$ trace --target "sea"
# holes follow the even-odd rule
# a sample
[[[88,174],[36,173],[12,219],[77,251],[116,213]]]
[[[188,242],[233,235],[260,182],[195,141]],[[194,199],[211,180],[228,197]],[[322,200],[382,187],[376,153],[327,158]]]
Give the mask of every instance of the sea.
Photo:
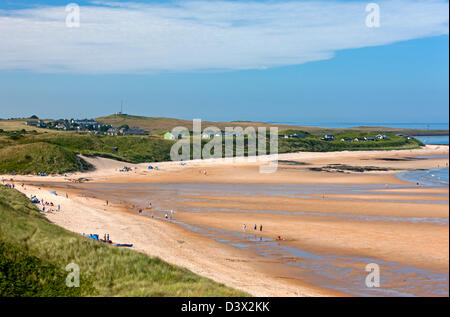
[[[397,175],[399,178],[408,182],[421,184],[427,187],[447,187],[448,189],[449,183],[449,167],[444,167],[442,168],[438,168],[423,170],[417,170],[404,172]]]
[[[447,135],[443,135],[445,136],[414,136],[415,138],[419,140],[423,143],[425,144],[440,145],[449,145],[449,136]]]
[[[312,122],[290,121],[270,121],[267,123],[278,124],[293,125],[311,127],[337,128],[348,128],[364,126],[385,127],[405,129],[414,129],[437,130],[449,130],[449,123],[400,123],[378,122]]]

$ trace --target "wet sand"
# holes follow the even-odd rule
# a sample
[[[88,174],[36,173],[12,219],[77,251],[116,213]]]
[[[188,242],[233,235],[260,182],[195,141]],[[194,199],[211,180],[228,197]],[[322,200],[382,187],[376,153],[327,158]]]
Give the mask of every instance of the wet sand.
[[[80,174],[53,178],[21,177],[35,185],[41,183],[47,187],[38,194],[54,199],[47,191],[52,187],[59,193],[70,192],[68,200],[61,195],[63,212],[47,215],[51,221],[75,232],[109,233],[113,239],[125,243],[134,243],[136,249],[190,269],[195,272],[231,286],[262,296],[333,296],[337,295],[388,296],[448,296],[449,248],[448,205],[448,188],[430,188],[408,183],[396,177],[394,171],[336,173],[311,171],[310,167],[321,167],[327,164],[339,164],[386,167],[396,171],[419,168],[434,168],[448,164],[448,146],[436,146],[412,151],[341,152],[337,153],[303,153],[283,155],[283,160],[304,162],[308,164],[280,163],[278,171],[273,174],[260,174],[257,164],[239,163],[189,162],[185,167],[172,162],[158,164],[159,170],[147,170],[145,165],[132,165],[133,172],[119,173],[117,162],[108,166],[109,160],[91,160],[97,167],[96,171],[80,175],[91,179],[87,184],[70,183]],[[379,289],[368,289],[364,283],[367,263],[379,263],[381,270],[383,286]],[[23,192],[36,194],[37,188],[26,184]],[[413,159],[414,155],[435,155],[430,159]],[[173,217],[170,221],[163,219],[166,212]],[[148,201],[152,201],[152,209],[147,208]],[[105,207],[105,199],[111,202]]]

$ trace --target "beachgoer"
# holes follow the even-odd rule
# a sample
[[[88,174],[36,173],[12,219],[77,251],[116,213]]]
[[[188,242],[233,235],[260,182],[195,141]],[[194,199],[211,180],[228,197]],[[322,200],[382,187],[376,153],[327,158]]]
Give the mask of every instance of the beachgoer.
[[[142,213],[142,209],[139,209],[139,213]]]
[[[264,230],[263,229],[262,223],[260,226],[260,231]]]
[[[247,230],[246,229],[246,225],[244,223],[243,225],[243,231]]]
[[[254,228],[254,230],[257,230],[257,225],[255,223]]]

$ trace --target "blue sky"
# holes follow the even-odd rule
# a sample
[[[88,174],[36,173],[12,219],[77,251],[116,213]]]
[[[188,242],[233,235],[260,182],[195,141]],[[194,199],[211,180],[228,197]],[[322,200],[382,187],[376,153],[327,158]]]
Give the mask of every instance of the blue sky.
[[[428,7],[403,7],[411,1],[400,1],[403,6],[391,6],[381,2],[380,28],[376,30],[364,27],[364,1],[336,1],[318,5],[295,1],[285,2],[274,7],[272,1],[257,5],[243,1],[203,3],[153,1],[156,6],[136,1],[110,4],[80,1],[81,28],[68,30],[64,26],[66,1],[46,1],[22,4],[15,1],[0,1],[0,57],[0,118],[34,115],[49,118],[74,117],[94,117],[119,111],[122,99],[127,113],[140,115],[176,117],[186,119],[321,122],[448,122],[449,110],[449,61],[448,14],[440,15],[443,6],[448,8],[447,1],[432,1]],[[339,12],[335,19],[324,20],[324,12]],[[351,20],[361,11],[361,17]]]

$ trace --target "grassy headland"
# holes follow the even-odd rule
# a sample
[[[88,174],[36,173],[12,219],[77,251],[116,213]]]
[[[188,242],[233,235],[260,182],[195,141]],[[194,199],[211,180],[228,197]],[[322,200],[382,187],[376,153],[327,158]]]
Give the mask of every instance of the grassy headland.
[[[352,132],[383,133],[415,135],[449,135],[449,130],[407,129],[384,127],[366,126],[347,128],[334,128],[312,127],[281,124],[272,124],[263,122],[245,121],[220,122],[202,121],[202,129],[212,125],[222,130],[228,127],[264,127],[268,128],[273,127],[277,127],[281,130],[302,130],[317,136],[325,134],[334,134],[346,132]],[[190,131],[192,128],[192,120],[188,120],[162,117],[151,117],[128,115],[124,114],[120,115],[116,114],[97,118],[96,120],[102,123],[109,124],[117,127],[122,125],[137,126],[142,129],[151,131],[155,134],[170,131],[174,128],[179,126],[188,128]]]
[[[334,135],[334,141],[326,141],[312,134],[306,132],[304,137],[300,138],[291,138],[287,139],[281,138],[279,141],[279,153],[283,153],[303,151],[314,152],[342,151],[346,150],[351,151],[374,150],[414,149],[424,145],[419,140],[389,133],[386,134],[387,138],[383,140],[369,141],[355,141],[355,138],[374,137],[379,133],[383,133],[376,131],[372,132],[366,131],[361,131],[345,130]],[[302,133],[304,131],[295,131],[298,133]],[[352,141],[342,141],[344,140],[350,140]]]
[[[226,296],[246,296],[246,294],[194,274],[187,270],[164,262],[158,258],[150,257],[135,251],[103,244],[70,232],[49,222],[23,194],[18,191],[0,185],[0,296]],[[80,269],[80,288],[70,288],[65,285],[67,274],[64,267],[71,262],[76,263]]]

